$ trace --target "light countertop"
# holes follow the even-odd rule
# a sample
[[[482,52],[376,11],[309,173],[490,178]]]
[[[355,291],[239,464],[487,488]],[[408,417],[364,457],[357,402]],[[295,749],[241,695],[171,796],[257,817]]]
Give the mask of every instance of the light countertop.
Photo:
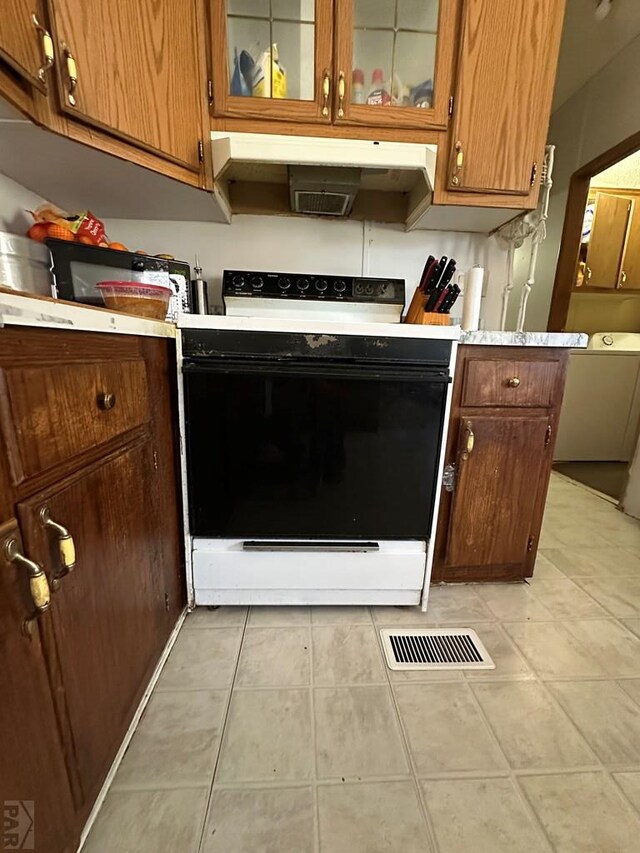
[[[581,333],[546,332],[523,332],[479,330],[477,331],[462,331],[460,337],[460,343],[468,345],[511,346],[532,347],[586,348],[589,338],[587,334]]]
[[[50,328],[84,331],[91,331],[170,338],[176,338],[176,328],[175,324],[141,318],[135,316],[44,297],[39,297],[0,289],[0,328],[5,325]]]

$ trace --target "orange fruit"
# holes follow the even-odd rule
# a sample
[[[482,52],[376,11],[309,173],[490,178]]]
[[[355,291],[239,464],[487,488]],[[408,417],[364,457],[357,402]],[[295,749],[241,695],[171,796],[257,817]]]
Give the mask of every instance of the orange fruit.
[[[47,238],[48,234],[49,224],[45,222],[38,222],[31,226],[27,232],[26,236],[39,242],[43,242]]]
[[[96,241],[91,237],[87,235],[81,235],[76,237],[77,242],[88,245],[93,245],[93,246],[97,245]]]
[[[110,243],[109,244],[109,248],[116,250],[124,251],[128,251],[127,247],[123,244],[118,242],[112,242]]]
[[[143,250],[137,249],[136,251],[135,249],[135,254],[143,255],[147,255],[148,254],[147,252]]]
[[[73,241],[75,238],[74,234],[68,229],[63,226],[53,223],[49,223],[48,226],[47,237],[55,239]]]

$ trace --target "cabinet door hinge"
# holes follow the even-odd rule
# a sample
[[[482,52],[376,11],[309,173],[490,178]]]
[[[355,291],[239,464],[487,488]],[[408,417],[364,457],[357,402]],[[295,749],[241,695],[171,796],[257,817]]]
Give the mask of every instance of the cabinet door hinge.
[[[448,104],[448,115],[450,118],[453,114],[454,104],[454,96],[450,96]]]
[[[548,424],[545,434],[544,447],[548,447],[551,441],[552,429],[552,428],[551,424]]]
[[[202,140],[198,140],[198,158],[200,163],[204,163],[204,145]]]
[[[213,83],[212,79],[208,79],[207,84],[207,93],[209,107],[213,105]]]
[[[453,492],[455,488],[455,463],[448,463],[443,470],[442,483],[445,491],[449,492]]]
[[[530,186],[534,186],[537,176],[538,168],[538,164],[534,161],[532,165],[530,180]]]
[[[527,547],[527,552],[529,553],[533,550],[534,538],[533,536],[530,536],[528,540]]]
[[[169,595],[166,591],[164,595],[165,605],[165,610],[168,612],[170,609],[170,602]]]

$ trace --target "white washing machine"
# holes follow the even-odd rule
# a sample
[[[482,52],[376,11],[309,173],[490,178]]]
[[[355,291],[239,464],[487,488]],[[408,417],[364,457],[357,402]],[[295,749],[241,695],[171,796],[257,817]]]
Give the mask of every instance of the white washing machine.
[[[587,349],[571,351],[554,457],[554,461],[631,461],[635,450],[640,422],[640,334],[625,332],[599,332],[591,336]]]

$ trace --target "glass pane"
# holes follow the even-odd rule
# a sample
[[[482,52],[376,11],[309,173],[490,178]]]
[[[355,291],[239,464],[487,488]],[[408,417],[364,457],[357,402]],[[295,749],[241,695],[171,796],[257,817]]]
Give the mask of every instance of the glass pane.
[[[314,22],[315,4],[314,0],[272,0],[271,5],[273,18],[299,21]]]
[[[398,28],[405,29],[436,32],[438,20],[438,0],[398,0],[397,22]]]
[[[393,31],[385,30],[356,30],[354,32],[353,68],[351,98],[353,103],[377,103],[381,104],[388,103],[390,96],[383,91],[379,82],[381,77],[386,80],[392,71],[394,36]]]
[[[228,0],[228,5],[227,7],[229,15],[240,15],[267,18],[269,18],[269,0]]]
[[[354,18],[355,26],[362,28],[380,27],[393,28],[395,24],[395,15],[396,13],[394,0],[354,0]]]
[[[402,84],[403,100],[403,105],[429,108],[433,107],[433,79],[435,64],[436,36],[429,34],[398,31],[396,39],[395,64],[395,72]]]
[[[438,16],[438,0],[354,0],[353,58],[351,100],[353,104],[386,105],[432,108],[434,96],[433,88]]]
[[[315,47],[314,0],[229,0],[229,12],[227,20],[230,94],[236,96],[305,100],[313,100],[315,96]]]

